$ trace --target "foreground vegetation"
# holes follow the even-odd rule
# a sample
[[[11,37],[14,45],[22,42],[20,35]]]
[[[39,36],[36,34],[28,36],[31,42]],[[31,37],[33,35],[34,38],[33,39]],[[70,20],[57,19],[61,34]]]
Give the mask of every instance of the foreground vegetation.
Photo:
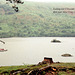
[[[16,75],[23,75],[24,74],[24,75],[27,75],[26,73],[27,73],[33,70],[36,70],[47,66],[47,64],[43,64],[43,65],[22,65],[22,66],[3,66],[3,67],[0,67],[0,74],[3,73],[7,72],[8,74],[7,75],[10,75],[10,73],[18,71],[19,72],[19,71],[22,71],[21,73],[17,73]],[[56,72],[57,74],[56,75],[75,75],[75,63],[55,63],[50,65],[51,67],[54,67],[59,70],[56,70]],[[43,71],[43,75],[46,75],[46,71],[45,70]],[[51,75],[51,74],[47,74],[47,75]],[[53,75],[55,75],[54,73]],[[49,72],[47,71],[49,73],[50,71]],[[36,75],[34,74],[34,75]],[[6,74],[5,74],[6,75]]]
[[[16,66],[4,66],[0,67],[0,74],[6,72],[8,72],[9,75],[11,71],[21,70],[26,69],[28,70],[24,71],[27,73],[31,70],[38,69],[36,68],[41,68],[48,65],[45,65],[47,64],[43,65],[37,65],[39,66],[32,65],[28,65]]]
[[[19,12],[15,12],[10,5],[2,4],[0,2],[0,38],[9,37],[40,37],[44,36],[48,37],[52,36],[56,37],[54,36],[61,36],[68,37],[66,36],[75,37],[75,13],[53,13],[54,9],[53,11],[53,8],[74,8],[75,6],[75,4],[71,3],[42,3],[30,2],[26,2],[22,5],[18,5],[19,9]],[[75,10],[71,10],[74,12]],[[68,9],[67,11],[69,11]]]

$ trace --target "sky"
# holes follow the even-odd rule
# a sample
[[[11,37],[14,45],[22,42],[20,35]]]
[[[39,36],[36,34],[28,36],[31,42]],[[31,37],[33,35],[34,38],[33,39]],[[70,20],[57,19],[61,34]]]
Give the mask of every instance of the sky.
[[[23,0],[26,1],[30,1],[41,2],[75,2],[75,0]]]

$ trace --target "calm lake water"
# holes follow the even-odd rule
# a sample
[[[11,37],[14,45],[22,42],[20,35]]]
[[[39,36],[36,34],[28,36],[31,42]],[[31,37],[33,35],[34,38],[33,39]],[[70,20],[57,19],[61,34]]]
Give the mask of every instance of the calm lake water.
[[[61,62],[75,62],[75,37],[31,37],[27,38],[0,38],[0,40],[2,40],[6,42],[5,44],[4,44],[0,42],[0,48],[3,48],[9,50],[5,52],[0,52],[0,66],[4,66],[15,65],[32,64],[37,64],[39,62],[43,61],[44,57],[49,57],[53,58],[53,61],[58,62],[58,61]],[[62,57],[61,55],[66,53],[70,53],[69,54],[73,55],[73,57]],[[60,42],[62,43],[51,43],[51,39],[52,40],[55,39],[62,41]]]

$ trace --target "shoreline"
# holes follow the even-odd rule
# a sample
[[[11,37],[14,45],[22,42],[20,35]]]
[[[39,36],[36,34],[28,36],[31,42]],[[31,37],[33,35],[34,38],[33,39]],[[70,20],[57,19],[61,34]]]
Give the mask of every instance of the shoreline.
[[[1,71],[0,71],[0,74],[7,74],[7,75],[10,75],[10,74],[20,74],[21,75],[22,74],[28,75],[28,74],[31,75],[31,73],[33,73],[33,75],[35,75],[36,73],[40,71],[40,74],[42,74],[43,72],[45,73],[44,75],[48,74],[48,75],[50,75],[51,73],[53,73],[53,75],[58,74],[61,75],[61,74],[64,74],[65,75],[69,73],[69,74],[75,74],[75,63],[53,63],[53,64],[42,64],[42,65],[19,65],[19,66],[2,66],[0,68]],[[1,69],[1,68],[3,68]],[[4,69],[2,70],[2,69]],[[47,72],[46,71],[47,70]],[[60,73],[62,73],[60,74]],[[51,68],[51,69],[50,68]],[[26,74],[25,73],[26,73]],[[35,73],[35,74],[34,74]]]

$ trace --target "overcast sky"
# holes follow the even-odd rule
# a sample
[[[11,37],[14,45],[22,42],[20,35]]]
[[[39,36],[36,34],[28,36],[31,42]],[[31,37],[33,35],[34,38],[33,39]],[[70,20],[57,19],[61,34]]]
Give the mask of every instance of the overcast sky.
[[[75,2],[75,0],[23,0],[26,1],[31,1],[42,2]]]

